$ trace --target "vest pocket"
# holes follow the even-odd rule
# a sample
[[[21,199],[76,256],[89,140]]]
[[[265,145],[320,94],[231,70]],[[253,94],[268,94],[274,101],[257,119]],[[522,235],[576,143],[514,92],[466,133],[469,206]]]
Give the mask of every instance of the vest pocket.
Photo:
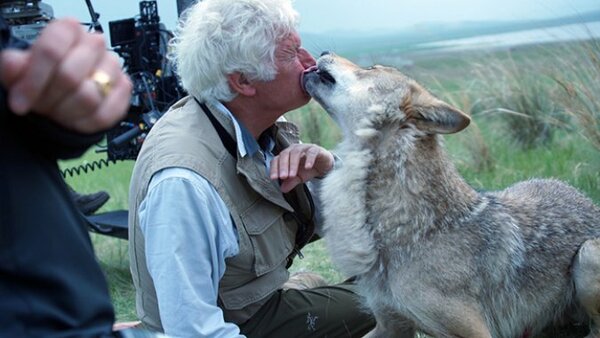
[[[254,256],[254,270],[258,277],[271,271],[281,265],[292,251],[296,232],[296,227],[295,223],[287,224],[283,217],[285,210],[275,205],[264,199],[259,198],[256,202],[240,215],[242,221],[249,238]]]

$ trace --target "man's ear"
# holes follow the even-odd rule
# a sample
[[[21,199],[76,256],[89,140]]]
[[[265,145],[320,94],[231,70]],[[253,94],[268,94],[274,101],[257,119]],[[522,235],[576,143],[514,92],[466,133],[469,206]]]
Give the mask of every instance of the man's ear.
[[[240,95],[247,96],[253,96],[256,92],[256,88],[252,84],[246,77],[244,74],[237,72],[227,75],[228,83],[232,90]]]

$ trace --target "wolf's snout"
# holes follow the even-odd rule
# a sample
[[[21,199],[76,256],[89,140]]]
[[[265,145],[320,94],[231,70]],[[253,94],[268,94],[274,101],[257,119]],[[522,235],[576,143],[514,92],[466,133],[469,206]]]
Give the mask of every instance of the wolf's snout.
[[[304,71],[301,75],[300,81],[301,85],[302,88],[304,92],[310,95],[307,90],[306,87],[307,80],[309,76],[307,76],[308,74],[315,73],[317,70],[317,65],[310,67],[305,70]]]
[[[304,71],[301,77],[301,84],[304,91],[308,94],[312,96],[313,94],[310,89],[311,85],[310,82],[312,82],[312,86],[319,84],[323,84],[327,86],[335,85],[336,81],[332,74],[326,69],[326,65],[320,64],[319,66],[315,66],[311,67]]]
[[[337,82],[333,76],[330,71],[331,67],[335,62],[334,60],[336,55],[329,51],[323,51],[317,61],[317,69],[316,73],[317,73],[321,82],[325,84],[334,84]]]
[[[335,84],[336,82],[335,78],[333,77],[329,71],[325,70],[317,69],[316,73],[317,73],[322,82],[326,83]]]

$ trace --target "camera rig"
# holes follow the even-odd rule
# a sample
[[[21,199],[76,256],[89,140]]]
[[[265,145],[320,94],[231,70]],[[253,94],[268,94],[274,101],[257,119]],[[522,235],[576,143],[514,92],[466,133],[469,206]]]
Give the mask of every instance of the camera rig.
[[[135,160],[147,133],[170,106],[185,94],[173,70],[166,58],[167,46],[173,34],[160,23],[156,0],[139,1],[139,16],[109,22],[110,45],[123,60],[123,69],[130,76],[133,86],[130,107],[125,118],[116,126],[106,132],[107,144],[99,147],[97,152],[106,152],[108,160]],[[40,0],[0,0],[0,11],[10,27],[13,35],[30,43],[36,39],[40,32],[54,17],[52,8]],[[99,14],[95,12],[90,0],[85,0],[91,17],[91,23],[83,23],[89,26],[91,31],[104,32],[98,20]],[[96,164],[91,170],[102,165]],[[177,6],[185,7],[188,3],[183,4]]]
[[[139,1],[140,15],[137,17],[109,22],[110,42],[114,50],[124,61],[123,68],[129,74],[133,84],[132,96],[128,113],[124,121],[114,128],[107,132],[107,150],[109,160],[136,159],[147,132],[173,103],[186,95],[166,58],[167,44],[172,35],[160,22],[156,0]]]

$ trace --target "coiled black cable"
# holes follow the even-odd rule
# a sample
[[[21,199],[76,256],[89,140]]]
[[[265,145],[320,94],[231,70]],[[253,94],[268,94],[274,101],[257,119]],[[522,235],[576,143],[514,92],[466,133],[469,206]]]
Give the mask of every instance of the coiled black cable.
[[[107,167],[110,163],[114,164],[118,161],[114,160],[100,159],[91,162],[82,164],[74,167],[68,168],[61,170],[61,175],[62,173],[63,178],[67,178],[67,176],[73,177],[77,175],[82,175],[80,174],[91,172],[104,167]]]

